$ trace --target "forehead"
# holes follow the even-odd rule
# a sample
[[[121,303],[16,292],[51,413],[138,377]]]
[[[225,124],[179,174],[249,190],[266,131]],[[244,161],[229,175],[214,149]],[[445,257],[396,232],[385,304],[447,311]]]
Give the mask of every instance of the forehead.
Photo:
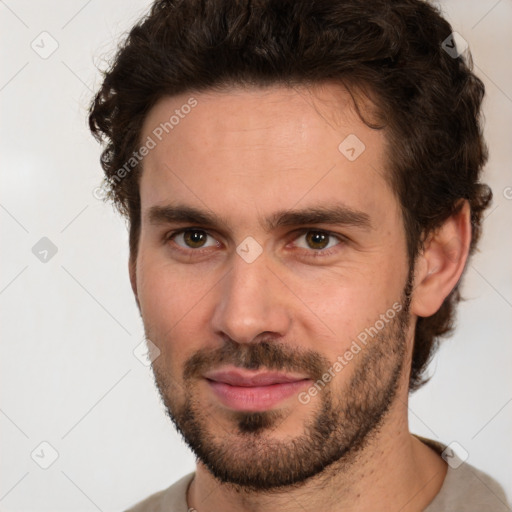
[[[385,154],[385,132],[369,128],[356,114],[350,94],[339,86],[324,85],[313,88],[234,88],[213,92],[193,93],[164,98],[153,107],[142,126],[141,143],[152,139],[154,146],[144,159],[141,181],[141,199],[143,212],[152,206],[175,201],[214,209],[227,214],[236,206],[240,221],[246,215],[241,207],[245,206],[246,212],[291,207],[301,202],[300,206],[315,206],[320,202],[341,202],[354,209],[365,209],[381,200],[383,205],[394,198],[384,176]]]

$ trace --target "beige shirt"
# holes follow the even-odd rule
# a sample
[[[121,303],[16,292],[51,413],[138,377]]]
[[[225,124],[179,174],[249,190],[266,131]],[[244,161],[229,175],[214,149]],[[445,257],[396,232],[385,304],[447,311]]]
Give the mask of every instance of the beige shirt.
[[[488,475],[466,463],[463,463],[455,469],[449,466],[440,492],[423,512],[503,512],[511,510],[503,490],[499,484]],[[186,500],[187,489],[193,478],[195,473],[193,472],[182,478],[167,489],[154,494],[125,512],[187,512],[188,508]],[[446,448],[439,443],[423,438],[419,438],[440,454]]]

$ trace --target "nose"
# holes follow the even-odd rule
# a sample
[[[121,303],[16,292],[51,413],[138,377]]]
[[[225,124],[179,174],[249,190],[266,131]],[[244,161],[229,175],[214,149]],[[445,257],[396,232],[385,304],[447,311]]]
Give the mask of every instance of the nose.
[[[269,268],[264,253],[255,261],[249,264],[235,253],[230,271],[216,289],[218,296],[214,313],[211,320],[213,329],[216,334],[230,339],[239,343],[252,343],[260,341],[263,336],[283,337],[291,327],[291,304],[287,304],[290,299],[283,284]]]

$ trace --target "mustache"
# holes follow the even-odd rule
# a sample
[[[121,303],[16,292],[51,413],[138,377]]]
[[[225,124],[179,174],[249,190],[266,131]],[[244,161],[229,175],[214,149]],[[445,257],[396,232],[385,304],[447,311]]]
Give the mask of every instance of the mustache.
[[[270,370],[282,370],[305,373],[314,380],[318,380],[329,366],[329,361],[323,356],[312,350],[303,350],[285,345],[277,341],[265,340],[257,343],[241,344],[228,339],[222,347],[211,349],[205,348],[201,349],[188,359],[184,366],[183,378],[187,380],[200,377],[208,371],[215,369],[224,364],[228,364],[248,370],[256,370],[263,368]]]

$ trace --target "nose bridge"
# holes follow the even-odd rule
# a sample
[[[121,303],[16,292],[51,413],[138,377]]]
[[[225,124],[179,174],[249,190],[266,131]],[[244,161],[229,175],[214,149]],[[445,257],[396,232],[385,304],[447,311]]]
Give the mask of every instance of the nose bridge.
[[[262,333],[269,332],[275,335],[283,335],[289,327],[290,321],[290,314],[284,302],[283,291],[279,289],[279,282],[268,268],[264,253],[250,263],[238,254],[233,254],[230,271],[222,282],[219,292],[219,299],[216,305],[212,321],[212,326],[215,331],[226,335],[234,341],[241,343],[247,343],[253,341]]]

